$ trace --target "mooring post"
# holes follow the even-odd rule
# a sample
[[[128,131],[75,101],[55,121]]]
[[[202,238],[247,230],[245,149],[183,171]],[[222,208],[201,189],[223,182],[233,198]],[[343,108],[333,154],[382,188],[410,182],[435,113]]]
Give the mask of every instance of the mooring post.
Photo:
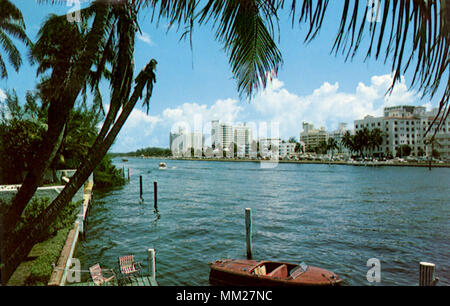
[[[140,176],[140,196],[142,199],[143,191],[142,180],[142,176]]]
[[[125,170],[123,165],[122,174],[122,175],[125,180]]]
[[[150,277],[152,277],[155,281],[156,279],[156,268],[155,253],[155,249],[150,249],[152,248],[148,249],[148,268]]]
[[[157,183],[158,182],[154,181],[154,207],[157,211]]]
[[[247,254],[247,258],[250,259],[252,258],[252,225],[251,212],[251,208],[246,208],[245,211],[245,217],[246,237],[246,244]]]
[[[426,262],[420,262],[419,265],[419,286],[432,286],[436,285],[439,280],[439,278],[435,278],[434,276],[435,268],[435,264]]]
[[[127,169],[128,175],[128,183],[130,180],[130,169],[129,168]]]

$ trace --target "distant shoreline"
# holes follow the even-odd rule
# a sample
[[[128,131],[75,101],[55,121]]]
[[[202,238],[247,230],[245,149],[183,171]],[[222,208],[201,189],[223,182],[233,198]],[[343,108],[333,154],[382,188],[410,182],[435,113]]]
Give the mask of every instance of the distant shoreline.
[[[247,162],[260,163],[258,162],[267,163],[283,163],[306,164],[319,164],[342,165],[352,166],[383,167],[423,167],[428,168],[429,164],[426,162],[422,163],[412,162],[400,162],[386,163],[382,162],[374,164],[366,163],[351,163],[344,161],[329,161],[307,160],[280,160],[276,161],[266,160],[239,159],[210,158],[183,158],[163,157],[159,157],[156,156],[152,157],[144,157],[154,159],[179,160],[195,161],[230,162]],[[450,168],[450,163],[432,163],[431,166],[433,168]],[[134,157],[137,158],[142,158],[140,157]]]
[[[381,163],[377,164],[359,163],[350,163],[343,161],[329,161],[291,160],[278,160],[277,162],[280,163],[308,164],[322,164],[339,165],[358,166],[381,167],[391,166],[398,167],[429,167],[429,164],[425,163],[414,163],[410,162],[398,163]],[[231,162],[256,162],[271,163],[275,163],[277,161],[265,160],[237,159],[206,159],[184,158],[171,158],[177,160],[202,161],[208,161]],[[450,168],[450,163],[444,163],[440,164],[436,163],[432,163],[430,167],[439,168]]]

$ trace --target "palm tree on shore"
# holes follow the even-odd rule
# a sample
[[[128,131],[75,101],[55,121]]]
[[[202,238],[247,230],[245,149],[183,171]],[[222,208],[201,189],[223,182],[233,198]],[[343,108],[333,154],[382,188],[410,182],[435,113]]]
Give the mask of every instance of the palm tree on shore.
[[[342,143],[350,152],[351,153],[355,152],[354,138],[350,133],[349,131],[346,131],[342,137],[341,140]]]
[[[333,138],[331,136],[327,141],[327,151],[331,150],[331,160],[333,160],[334,152],[336,150],[339,148],[338,145],[337,141]]]
[[[431,172],[431,166],[434,150],[435,152],[435,147],[441,147],[441,143],[436,139],[435,135],[433,135],[428,137],[423,141],[425,146],[426,145],[429,149],[428,151],[429,163],[429,169]]]
[[[30,42],[25,32],[25,25],[22,14],[16,6],[8,0],[0,0],[0,48],[4,50],[8,58],[8,61],[17,72],[22,63],[22,58],[17,48],[14,44],[10,37],[18,39],[29,46]],[[0,78],[6,78],[8,75],[5,60],[0,52]]]
[[[369,132],[368,143],[367,145],[371,153],[373,159],[374,151],[375,149],[380,147],[382,145],[383,141],[383,133],[379,128],[375,128]]]

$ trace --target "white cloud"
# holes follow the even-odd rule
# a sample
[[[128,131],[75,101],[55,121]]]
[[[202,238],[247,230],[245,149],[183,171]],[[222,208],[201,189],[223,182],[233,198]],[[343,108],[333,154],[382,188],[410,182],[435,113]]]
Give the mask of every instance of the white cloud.
[[[176,108],[168,108],[163,111],[162,116],[168,126],[170,131],[176,131],[179,127],[183,127],[188,131],[202,131],[206,134],[211,132],[209,128],[211,120],[220,120],[223,122],[235,122],[238,118],[244,107],[238,105],[239,101],[232,99],[218,99],[213,105],[209,106],[196,103],[185,103]]]
[[[164,143],[160,143],[159,139],[155,139],[155,132],[157,125],[161,122],[161,118],[158,116],[151,116],[138,109],[134,109],[129,116],[119,133],[113,146],[112,152],[130,152],[142,148],[150,146],[164,146]],[[106,110],[110,107],[107,104]]]
[[[133,151],[140,148],[151,146],[169,147],[169,131],[177,131],[179,127],[183,127],[188,131],[202,131],[205,135],[205,143],[209,146],[209,135],[211,131],[211,121],[216,119],[234,124],[245,121],[253,130],[253,137],[264,136],[278,136],[284,139],[294,136],[298,138],[301,131],[303,121],[311,122],[317,127],[325,126],[327,130],[335,130],[340,122],[346,122],[349,128],[353,127],[354,120],[361,119],[368,115],[381,116],[383,108],[387,106],[404,104],[415,105],[421,105],[417,92],[409,91],[404,78],[398,83],[390,95],[385,95],[392,82],[392,76],[388,74],[372,77],[369,84],[358,83],[353,91],[346,92],[341,89],[339,82],[333,83],[325,82],[319,87],[305,95],[299,95],[289,91],[281,80],[274,78],[267,88],[258,94],[249,105],[234,99],[218,99],[211,105],[193,103],[185,103],[172,108],[167,108],[159,114],[150,116],[139,110],[134,110],[127,121],[116,140],[113,150],[121,152]],[[279,133],[273,134],[271,124],[278,123]],[[424,106],[431,107],[429,102]]]
[[[6,93],[1,89],[0,90],[0,102],[4,101],[7,97]]]
[[[149,34],[144,32],[137,34],[137,38],[141,41],[149,45],[150,46],[154,46],[154,43],[151,38]]]
[[[279,122],[280,135],[283,139],[293,135],[297,137],[302,129],[301,125],[303,121],[311,122],[318,127],[323,126],[330,130],[336,129],[339,122],[347,122],[349,127],[353,127],[353,120],[361,119],[367,115],[381,116],[383,107],[404,104],[414,104],[419,100],[416,93],[408,90],[404,77],[395,87],[391,94],[385,95],[392,82],[392,76],[388,74],[380,76],[373,76],[369,84],[359,83],[353,92],[344,92],[340,90],[339,83],[332,84],[325,82],[318,88],[314,90],[311,94],[300,96],[290,92],[285,88],[282,81],[274,79],[270,85],[255,98],[253,105],[256,112],[262,115],[264,120],[268,121],[272,120]]]

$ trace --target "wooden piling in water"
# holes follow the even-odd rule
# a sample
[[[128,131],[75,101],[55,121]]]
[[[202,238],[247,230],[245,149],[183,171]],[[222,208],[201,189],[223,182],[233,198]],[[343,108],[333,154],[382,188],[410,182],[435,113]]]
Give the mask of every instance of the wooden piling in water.
[[[436,285],[439,280],[439,278],[435,278],[434,276],[435,268],[435,264],[426,262],[420,262],[419,265],[419,286],[432,286]]]
[[[142,199],[143,191],[142,180],[142,176],[140,176],[140,196]]]
[[[154,181],[154,207],[157,211],[157,183],[158,182]]]
[[[245,217],[246,237],[246,242],[247,258],[250,259],[252,258],[252,225],[251,212],[251,208],[246,208],[245,211]]]
[[[130,169],[129,168],[127,169],[128,175],[128,182],[130,182]]]

